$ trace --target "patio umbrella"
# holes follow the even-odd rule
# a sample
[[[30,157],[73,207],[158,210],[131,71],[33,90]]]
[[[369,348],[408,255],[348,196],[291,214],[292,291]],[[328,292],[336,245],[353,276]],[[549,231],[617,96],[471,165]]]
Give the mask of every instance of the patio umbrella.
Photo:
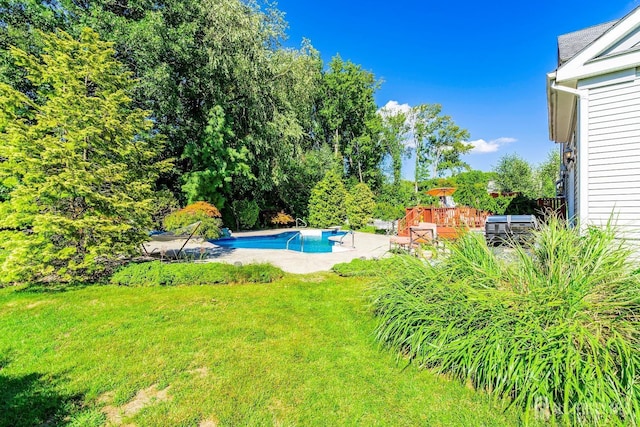
[[[451,187],[436,187],[438,188],[433,188],[425,192],[429,195],[436,197],[443,197],[450,196],[455,193],[456,189],[457,188]]]

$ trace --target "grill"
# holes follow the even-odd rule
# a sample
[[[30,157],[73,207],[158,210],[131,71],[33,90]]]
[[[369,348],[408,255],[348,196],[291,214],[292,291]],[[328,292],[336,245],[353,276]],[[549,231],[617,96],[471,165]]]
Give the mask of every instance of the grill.
[[[488,217],[485,224],[485,234],[486,240],[489,245],[495,245],[508,244],[512,242],[518,243],[522,243],[527,237],[533,229],[537,228],[538,223],[534,215],[497,215]]]

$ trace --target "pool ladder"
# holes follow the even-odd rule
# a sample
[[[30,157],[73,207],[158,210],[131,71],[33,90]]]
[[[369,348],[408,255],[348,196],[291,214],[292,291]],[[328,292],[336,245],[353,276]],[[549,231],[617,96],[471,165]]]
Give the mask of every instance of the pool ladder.
[[[290,238],[288,240],[286,244],[286,249],[289,250],[289,244],[293,239],[299,235],[300,237],[301,243],[301,247],[300,252],[304,252],[304,235],[299,231]]]
[[[352,239],[351,246],[353,248],[355,248],[355,234],[353,230],[349,230],[342,236],[338,243],[341,245],[344,243],[344,240],[346,236],[351,235],[351,241]]]

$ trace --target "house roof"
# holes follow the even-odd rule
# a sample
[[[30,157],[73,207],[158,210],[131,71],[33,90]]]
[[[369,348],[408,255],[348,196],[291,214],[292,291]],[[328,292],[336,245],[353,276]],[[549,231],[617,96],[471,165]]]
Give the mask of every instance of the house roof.
[[[577,31],[558,36],[558,66],[562,65],[569,60],[586,47],[596,40],[617,23],[621,20],[615,20],[590,27]]]

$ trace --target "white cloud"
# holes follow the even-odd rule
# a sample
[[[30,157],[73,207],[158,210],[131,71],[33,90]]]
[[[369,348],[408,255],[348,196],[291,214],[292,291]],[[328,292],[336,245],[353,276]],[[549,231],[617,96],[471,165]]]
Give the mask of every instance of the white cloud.
[[[512,143],[517,141],[517,139],[510,137],[501,137],[487,142],[483,139],[480,139],[472,141],[468,141],[468,143],[473,145],[473,149],[469,152],[472,154],[483,154],[496,152],[504,145]]]
[[[387,114],[396,114],[400,112],[407,114],[410,112],[411,108],[408,104],[399,104],[397,101],[391,100],[384,106],[377,112],[383,116]]]

